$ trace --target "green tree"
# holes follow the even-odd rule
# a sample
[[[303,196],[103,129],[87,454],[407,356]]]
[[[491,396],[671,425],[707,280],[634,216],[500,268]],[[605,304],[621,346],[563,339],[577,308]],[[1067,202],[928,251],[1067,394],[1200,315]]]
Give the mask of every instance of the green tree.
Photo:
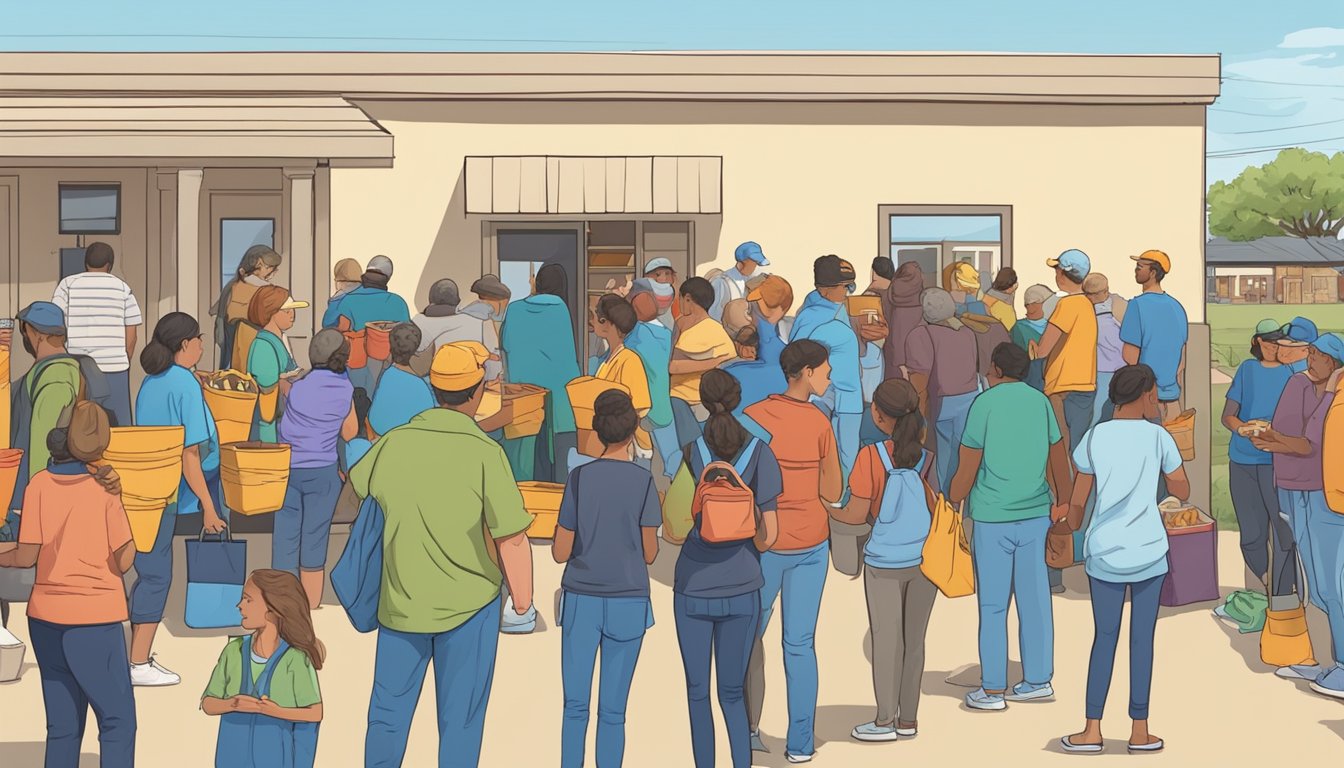
[[[1333,155],[1293,148],[1284,150],[1271,162],[1262,166],[1248,168],[1230,183],[1216,182],[1209,189],[1207,197],[1210,233],[1239,242],[1268,236],[1319,237],[1337,237],[1344,228],[1344,151]]]

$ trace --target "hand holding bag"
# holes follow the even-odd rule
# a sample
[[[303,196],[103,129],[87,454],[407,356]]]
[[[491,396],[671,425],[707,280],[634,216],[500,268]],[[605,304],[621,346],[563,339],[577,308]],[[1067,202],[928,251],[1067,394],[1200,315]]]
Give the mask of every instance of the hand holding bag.
[[[245,541],[233,541],[227,527],[216,538],[208,539],[208,535],[203,529],[197,540],[186,542],[187,583],[184,622],[187,626],[197,629],[235,627],[240,625],[241,618],[238,606],[247,574]]]
[[[931,527],[922,551],[921,572],[947,597],[952,598],[972,595],[975,591],[974,568],[963,516],[964,504],[954,509],[942,494],[935,496],[926,482],[925,492],[931,515]]]

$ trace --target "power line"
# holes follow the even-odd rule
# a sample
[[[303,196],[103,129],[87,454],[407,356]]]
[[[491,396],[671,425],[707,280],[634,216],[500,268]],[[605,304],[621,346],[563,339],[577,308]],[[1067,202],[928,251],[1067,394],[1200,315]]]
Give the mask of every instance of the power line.
[[[1276,128],[1270,128],[1242,131],[1222,132],[1226,135],[1244,135],[1264,133],[1284,131],[1342,123],[1344,123],[1344,119],[1336,119],[1327,121]]]
[[[1317,144],[1344,141],[1344,136],[1301,142],[1295,144],[1237,148],[1206,153],[1206,157],[1213,158],[1233,157],[1288,149],[1303,148],[1308,144]]]
[[[1260,113],[1235,110],[1217,107],[1208,107],[1209,111],[1247,116],[1269,118],[1279,118],[1291,116],[1284,114]]]
[[[1260,84],[1265,84],[1300,87],[1315,87],[1344,88],[1344,83],[1313,83],[1297,82],[1275,81],[1224,75],[1221,80],[1225,81],[1242,82]]]
[[[475,38],[404,37],[400,36],[320,36],[286,35],[212,34],[193,33],[184,34],[149,33],[134,34],[0,34],[0,39],[208,39],[279,41],[295,40],[326,41],[434,42],[449,43],[531,43],[576,44],[618,44],[659,45],[657,41],[555,39]]]

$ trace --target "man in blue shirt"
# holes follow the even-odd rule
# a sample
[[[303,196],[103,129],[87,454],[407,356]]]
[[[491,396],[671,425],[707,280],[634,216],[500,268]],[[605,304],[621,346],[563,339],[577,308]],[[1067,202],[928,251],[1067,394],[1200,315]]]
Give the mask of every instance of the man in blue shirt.
[[[627,297],[639,321],[623,342],[640,356],[648,382],[651,407],[642,424],[651,436],[655,451],[663,462],[663,475],[670,481],[680,464],[681,448],[678,443],[670,398],[670,377],[668,369],[672,350],[672,332],[657,320],[658,310],[655,290],[650,279],[641,278],[634,281]]]
[[[755,328],[748,326],[740,329],[733,339],[738,359],[724,366],[723,370],[733,376],[739,383],[741,391],[741,401],[732,413],[748,430],[768,443],[771,437],[744,413],[745,409],[775,394],[783,394],[788,386],[778,361],[773,364],[759,358],[760,337]]]
[[[746,282],[752,275],[757,273],[759,267],[769,266],[770,262],[766,258],[759,244],[749,241],[739,245],[735,251],[735,266],[722,273],[713,280],[714,301],[710,308],[709,313],[714,320],[722,322],[724,309],[728,302],[736,299],[747,298]]]
[[[410,322],[410,314],[404,299],[387,289],[393,272],[393,264],[390,258],[379,255],[372,258],[361,280],[361,286],[345,294],[328,306],[323,318],[323,326],[340,330],[361,331],[368,322],[386,321],[401,323]],[[357,389],[363,389],[371,398],[386,361],[369,360],[365,368],[348,369],[349,379]]]
[[[819,257],[814,263],[814,282],[816,289],[807,296],[795,320],[790,341],[809,338],[828,348],[831,368],[831,387],[826,396],[836,437],[843,476],[847,481],[859,448],[863,406],[859,345],[860,335],[864,341],[882,341],[886,333],[886,325],[865,323],[858,336],[849,322],[845,304],[846,298],[856,290],[856,273],[853,264],[834,255]],[[839,505],[848,503],[847,490]]]
[[[1135,262],[1135,281],[1144,288],[1142,293],[1129,302],[1120,331],[1120,339],[1124,345],[1122,354],[1126,364],[1132,365],[1141,363],[1150,366],[1157,378],[1161,417],[1165,422],[1179,415],[1185,364],[1185,347],[1188,335],[1188,318],[1180,302],[1162,290],[1161,283],[1171,269],[1170,257],[1160,250],[1149,250],[1132,258]]]
[[[789,283],[782,276],[770,275],[753,280],[747,295],[749,310],[758,334],[758,358],[772,365],[778,365],[780,355],[787,344],[789,332],[785,324],[787,314],[793,303],[793,292]]]

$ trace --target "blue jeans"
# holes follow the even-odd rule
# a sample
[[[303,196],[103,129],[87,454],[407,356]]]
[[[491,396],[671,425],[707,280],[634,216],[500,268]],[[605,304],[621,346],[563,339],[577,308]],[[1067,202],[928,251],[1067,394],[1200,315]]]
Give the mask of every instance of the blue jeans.
[[[1329,509],[1324,500],[1324,493],[1320,491],[1310,492],[1319,501],[1311,504],[1307,515],[1308,537],[1311,550],[1311,561],[1315,570],[1314,585],[1311,589],[1312,599],[1327,615],[1330,627],[1332,656],[1336,665],[1344,665],[1344,516]]]
[[[1319,576],[1322,572],[1314,561],[1317,548],[1311,540],[1316,527],[1310,523],[1313,518],[1333,514],[1325,503],[1324,491],[1301,491],[1277,489],[1281,517],[1286,517],[1306,581],[1308,600],[1322,610],[1327,610],[1320,597],[1328,593],[1328,585],[1320,583]],[[1274,526],[1274,531],[1278,533],[1279,527]],[[1282,572],[1276,565],[1276,573]]]
[[[942,493],[947,494],[959,463],[959,449],[971,405],[979,392],[972,392],[941,398],[934,428],[937,440],[936,447],[936,465]]]
[[[831,422],[837,442],[840,463],[846,491],[843,496],[843,501],[847,501],[848,495],[848,479],[856,458],[860,445],[860,434],[864,417],[862,413],[846,413],[834,412],[831,416]]]
[[[484,724],[495,664],[501,608],[498,599],[481,608],[471,619],[451,630],[439,633],[406,633],[379,626],[372,694],[369,709],[365,749],[365,768],[394,768],[402,765],[410,728],[429,662],[433,660],[439,735],[438,768],[475,768],[479,762]]]
[[[1003,691],[1008,687],[1007,674],[1008,656],[1007,613],[1011,601],[1016,600],[1019,622],[1019,638],[1025,682],[1035,685],[1049,683],[1053,676],[1053,620],[1051,598],[1045,561],[1045,544],[1050,522],[1047,516],[1014,522],[995,523],[976,520],[972,527],[973,553],[979,612],[979,653],[982,670],[982,686],[987,691]]]
[[[128,768],[134,765],[137,721],[135,703],[130,680],[124,631],[121,623],[89,625],[60,625],[30,618],[28,627],[41,678],[47,725],[45,765],[54,768],[73,767],[80,763],[80,751],[88,709],[92,706],[98,725],[102,768]]]
[[[815,752],[814,733],[815,710],[819,682],[814,640],[824,586],[829,568],[829,541],[810,549],[785,552],[766,552],[761,554],[761,565],[765,584],[760,592],[762,611],[758,639],[763,635],[771,617],[776,599],[780,599],[782,618],[782,642],[786,677],[789,723],[786,741],[786,752],[797,755],[811,755]],[[758,643],[752,655],[747,683],[749,715],[753,731],[758,729],[765,695],[763,644]]]
[[[163,513],[153,548],[148,552],[136,552],[134,559],[136,579],[130,590],[129,598],[129,618],[131,624],[155,624],[161,622],[172,583],[174,534],[177,521],[177,504],[169,504]],[[205,480],[217,512],[226,522],[229,518],[227,509],[223,505],[218,469],[206,474]]]
[[[717,694],[729,740],[729,749],[733,768],[749,768],[751,764],[750,733],[744,690],[752,648],[758,637],[761,609],[759,591],[728,598],[704,599],[674,593],[674,610],[677,632],[686,680],[693,753],[696,768],[715,768],[715,733],[710,698],[711,655],[717,678]]]
[[[331,523],[342,484],[335,464],[326,467],[314,468],[291,468],[283,508],[276,513],[273,523],[272,568],[298,574],[298,570],[321,571],[325,567]]]
[[[1165,574],[1134,583],[1113,583],[1089,577],[1095,633],[1088,670],[1086,693],[1086,719],[1101,720],[1109,691],[1127,588],[1130,593],[1131,606],[1130,627],[1130,694],[1129,715],[1132,720],[1148,720],[1154,650],[1154,637],[1162,586],[1166,576]]]
[[[130,384],[130,371],[125,371],[103,374],[109,389],[109,400],[107,404],[116,420],[116,426],[133,426]]]
[[[652,609],[648,597],[599,597],[564,592],[561,599],[561,668],[564,697],[561,750],[561,768],[583,768],[594,668],[600,648],[601,658],[596,745],[596,763],[600,766],[621,766],[624,757],[626,706],[645,631],[652,623]]]

